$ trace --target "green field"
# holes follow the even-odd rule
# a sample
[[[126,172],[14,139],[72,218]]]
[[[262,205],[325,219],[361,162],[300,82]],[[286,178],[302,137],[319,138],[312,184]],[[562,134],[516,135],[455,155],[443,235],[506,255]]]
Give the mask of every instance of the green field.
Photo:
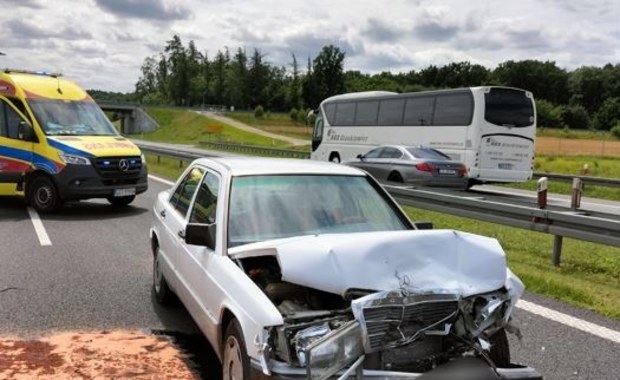
[[[288,114],[282,113],[267,113],[262,117],[258,118],[251,112],[233,112],[225,114],[225,116],[262,130],[273,133],[281,134],[281,135],[303,139],[310,141],[312,133],[312,127],[301,122],[293,121]]]
[[[620,178],[620,158],[606,157],[605,158],[589,156],[538,156],[535,160],[535,172],[562,174],[579,174],[584,164],[588,164],[589,169],[588,174],[592,176],[608,178]],[[620,188],[601,186],[585,185],[584,188],[583,196],[602,199],[613,200],[620,201]],[[563,194],[572,194],[572,184],[567,182],[555,181],[550,179],[548,183],[548,189],[550,193]],[[502,185],[506,187],[536,191],[537,180],[532,180],[524,183],[514,183]]]
[[[255,145],[276,148],[290,148],[290,146],[285,142],[243,131],[220,122],[206,117],[197,113],[184,111],[159,108],[151,108],[146,111],[159,123],[160,127],[153,132],[130,136],[136,138],[152,141],[195,145],[202,141]]]

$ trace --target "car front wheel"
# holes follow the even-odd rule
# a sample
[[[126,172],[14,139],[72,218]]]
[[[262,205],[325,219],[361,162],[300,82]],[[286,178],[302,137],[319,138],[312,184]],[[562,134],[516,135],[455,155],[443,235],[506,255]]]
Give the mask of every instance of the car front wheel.
[[[160,251],[159,247],[156,247],[154,256],[153,265],[153,291],[157,302],[163,305],[169,305],[173,303],[174,299],[174,295],[168,285],[162,271],[161,264],[161,258]]]
[[[509,343],[505,330],[501,329],[494,334],[490,337],[489,342],[491,345],[491,349],[489,355],[491,359],[497,367],[504,368],[509,367],[511,363]]]
[[[224,380],[240,380],[249,379],[250,368],[249,359],[246,349],[245,344],[238,321],[234,318],[229,324],[226,331],[223,350],[222,363],[222,372]]]

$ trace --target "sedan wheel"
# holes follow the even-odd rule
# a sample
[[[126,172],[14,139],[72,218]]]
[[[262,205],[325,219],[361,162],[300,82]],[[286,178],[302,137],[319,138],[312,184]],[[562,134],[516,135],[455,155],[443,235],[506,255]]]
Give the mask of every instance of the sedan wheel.
[[[222,366],[223,380],[240,380],[249,379],[249,360],[239,325],[236,319],[233,319],[230,323],[226,331],[226,337],[224,342]]]
[[[401,174],[398,172],[393,172],[388,176],[387,180],[391,182],[401,183],[405,182],[404,181]]]
[[[161,304],[165,305],[169,305],[173,303],[174,299],[174,295],[170,289],[162,272],[160,258],[161,260],[159,247],[156,247],[153,263],[153,289],[156,301]]]

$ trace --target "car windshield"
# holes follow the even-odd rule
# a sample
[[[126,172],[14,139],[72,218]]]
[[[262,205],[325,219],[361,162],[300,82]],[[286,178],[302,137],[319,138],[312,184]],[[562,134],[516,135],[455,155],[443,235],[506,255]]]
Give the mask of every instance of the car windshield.
[[[41,100],[31,99],[29,103],[39,123],[42,127],[46,135],[53,136],[60,135],[83,136],[116,136],[118,134],[105,115],[95,102],[55,100]]]
[[[441,152],[434,149],[427,148],[413,147],[408,147],[406,150],[416,158],[422,159],[445,160],[450,160],[450,157]]]
[[[404,230],[412,228],[399,210],[380,193],[366,177],[355,176],[305,175],[267,175],[237,177],[232,180],[229,213],[228,242],[231,247],[249,243],[281,238],[317,234]]]

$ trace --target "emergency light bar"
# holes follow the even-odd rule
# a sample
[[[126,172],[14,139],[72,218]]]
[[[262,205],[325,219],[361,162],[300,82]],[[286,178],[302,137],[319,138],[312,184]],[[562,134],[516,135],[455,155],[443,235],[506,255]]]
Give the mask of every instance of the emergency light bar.
[[[51,73],[43,71],[33,71],[29,70],[15,69],[5,68],[4,71],[6,73],[16,73],[31,74],[36,75],[49,76],[55,78],[60,77],[63,75],[60,73]]]

